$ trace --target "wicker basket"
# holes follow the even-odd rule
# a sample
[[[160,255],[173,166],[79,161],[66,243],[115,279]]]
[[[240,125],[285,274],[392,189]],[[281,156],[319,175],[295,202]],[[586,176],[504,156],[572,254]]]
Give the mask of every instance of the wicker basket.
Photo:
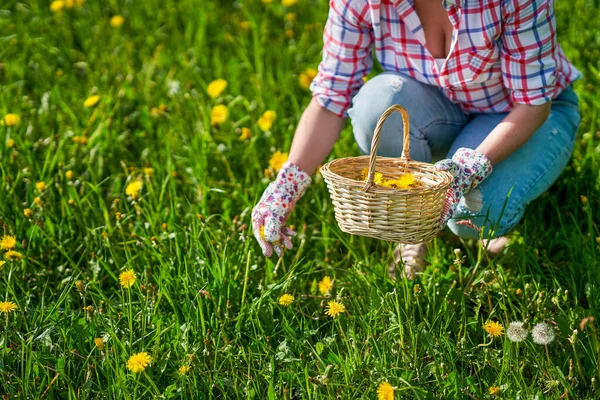
[[[407,111],[401,105],[393,105],[380,116],[372,139],[370,156],[350,157],[337,159],[322,166],[320,171],[327,184],[335,210],[335,217],[342,231],[352,234],[408,244],[422,243],[432,240],[440,230],[439,222],[447,191],[453,178],[450,173],[436,170],[432,164],[410,160],[410,149],[409,120]],[[395,111],[401,112],[403,123],[403,151],[400,158],[393,158],[376,156],[381,131],[385,121]],[[386,179],[395,179],[409,171],[421,184],[416,188],[401,189],[389,188],[374,183],[375,170],[382,173]],[[366,181],[361,181],[361,171],[368,167],[368,175]]]

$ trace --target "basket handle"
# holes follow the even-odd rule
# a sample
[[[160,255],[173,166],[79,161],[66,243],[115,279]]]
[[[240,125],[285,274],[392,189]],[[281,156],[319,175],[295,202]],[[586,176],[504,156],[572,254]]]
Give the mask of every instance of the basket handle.
[[[371,144],[371,149],[368,174],[366,182],[362,190],[367,192],[372,186],[375,173],[376,156],[382,128],[387,118],[395,111],[401,112],[403,124],[403,148],[401,157],[407,164],[410,159],[410,127],[408,113],[406,109],[400,105],[396,104],[389,107],[379,118],[376,125],[373,138]]]

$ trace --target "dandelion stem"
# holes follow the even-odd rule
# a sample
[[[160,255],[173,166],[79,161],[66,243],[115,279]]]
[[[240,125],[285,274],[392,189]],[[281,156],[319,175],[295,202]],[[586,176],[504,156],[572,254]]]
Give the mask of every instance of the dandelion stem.
[[[129,328],[130,338],[129,343],[131,347],[133,343],[133,322],[132,313],[131,294],[131,287],[127,289],[128,296],[128,300]]]

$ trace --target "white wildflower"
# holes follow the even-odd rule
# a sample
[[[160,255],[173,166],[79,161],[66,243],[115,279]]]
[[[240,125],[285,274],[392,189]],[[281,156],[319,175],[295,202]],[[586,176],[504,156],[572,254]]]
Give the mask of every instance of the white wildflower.
[[[514,342],[521,342],[527,338],[528,332],[523,326],[523,322],[517,321],[510,323],[507,329],[506,334],[509,339]]]
[[[533,341],[537,344],[543,345],[547,345],[553,342],[555,338],[555,334],[553,329],[549,324],[542,322],[534,326],[532,333]]]

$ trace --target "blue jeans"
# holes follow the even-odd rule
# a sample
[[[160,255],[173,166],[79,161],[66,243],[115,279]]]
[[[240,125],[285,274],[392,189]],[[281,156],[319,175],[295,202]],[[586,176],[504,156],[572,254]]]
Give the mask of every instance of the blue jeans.
[[[479,227],[485,226],[484,233],[486,237],[495,237],[503,235],[513,228],[521,219],[527,205],[548,189],[557,179],[567,164],[572,153],[580,119],[577,96],[570,85],[553,101],[549,117],[524,145],[495,166],[490,176],[478,187],[463,197],[453,218],[447,226],[459,237],[474,239],[479,237],[476,231],[464,225],[456,224],[461,219],[468,218]],[[407,109],[410,119],[410,151],[412,160],[431,162],[444,158],[451,158],[457,149],[463,147],[475,149],[504,118],[508,113],[485,113],[465,114],[458,106],[447,99],[437,87],[424,84],[402,74],[387,72],[370,79],[354,97],[348,113],[351,119],[355,139],[362,154],[368,154],[375,126],[380,115],[391,105],[399,104]],[[393,113],[386,122],[381,132],[378,155],[392,157],[400,157],[403,144],[401,117],[399,113]]]

